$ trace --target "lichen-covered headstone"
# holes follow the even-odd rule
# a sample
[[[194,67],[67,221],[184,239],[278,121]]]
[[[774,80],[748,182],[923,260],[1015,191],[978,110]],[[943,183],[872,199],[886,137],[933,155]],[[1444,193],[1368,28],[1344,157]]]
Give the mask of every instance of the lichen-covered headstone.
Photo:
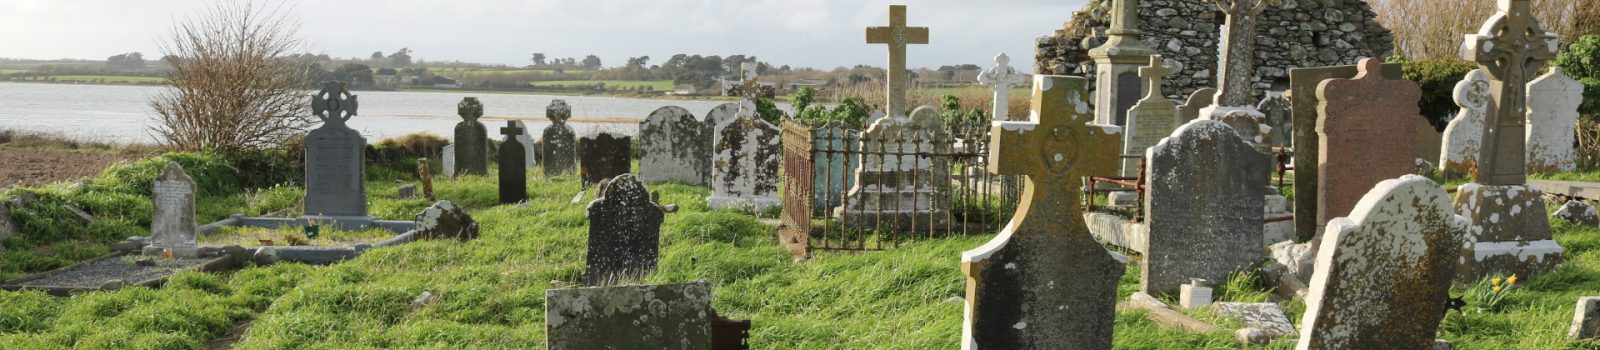
[[[171,249],[175,257],[193,258],[198,256],[195,214],[195,204],[196,188],[193,180],[184,171],[181,165],[175,162],[168,162],[161,174],[156,179],[152,187],[153,216],[151,226],[151,246],[163,249]]]
[[[1526,140],[1528,171],[1539,173],[1567,172],[1576,170],[1576,135],[1579,105],[1583,102],[1583,85],[1566,74],[1558,67],[1552,67],[1548,73],[1528,83],[1527,122]]]
[[[547,290],[545,296],[546,348],[553,350],[628,349],[674,349],[697,350],[712,349],[711,302],[711,289],[708,283],[701,281],[691,283],[659,285],[638,285]]]
[[[1114,171],[1118,152],[1114,146],[1120,138],[1116,126],[1093,125],[1086,80],[1078,77],[1035,75],[1030,121],[994,122],[988,171],[1001,175],[1026,175],[1019,211],[992,241],[962,254],[962,270],[967,279],[963,341],[964,349],[1110,349],[1115,312],[1117,283],[1124,271],[1123,263],[1093,239],[1085,225],[1080,204],[1081,177]]]
[[[546,117],[551,121],[551,125],[545,128],[541,137],[541,158],[545,176],[550,177],[573,172],[576,160],[576,135],[574,131],[566,122],[571,116],[571,107],[563,100],[556,99],[546,109]]]
[[[781,131],[776,127],[760,119],[755,112],[755,104],[749,100],[741,101],[742,107],[738,116],[718,129],[712,157],[713,173],[711,186],[713,193],[708,199],[708,205],[712,208],[739,207],[758,212],[780,204],[778,196],[779,168],[782,160],[781,149]]]
[[[513,121],[507,121],[507,126],[501,129],[501,133],[504,137],[498,153],[498,159],[499,199],[501,204],[510,204],[524,201],[528,199],[527,190],[527,174],[525,162],[527,150],[514,138],[525,131]]]
[[[659,250],[660,227],[664,219],[664,213],[659,205],[653,201],[647,187],[632,174],[622,174],[603,183],[597,193],[597,198],[588,205],[587,214],[589,225],[586,264],[583,274],[584,284],[590,286],[604,285],[641,278],[656,267]]]
[[[1578,299],[1573,320],[1568,333],[1568,337],[1572,339],[1589,339],[1600,338],[1600,296],[1586,296]]]
[[[1319,100],[1317,94],[1318,87],[1323,80],[1339,78],[1350,79],[1358,74],[1357,67],[1353,65],[1289,69],[1290,85],[1289,96],[1292,114],[1294,156],[1293,154],[1295,199],[1294,206],[1295,220],[1295,230],[1299,240],[1309,240],[1319,232],[1320,223],[1317,219],[1318,190],[1319,148],[1320,141],[1317,133]],[[1402,79],[1402,64],[1383,64],[1382,73],[1384,77],[1393,80]]]
[[[705,164],[710,162],[711,152],[706,146],[711,135],[706,133],[707,128],[687,110],[676,106],[668,106],[656,109],[639,125],[640,177],[647,183],[675,182],[691,185],[705,185],[710,175],[702,170],[710,168]]]
[[[631,137],[614,134],[610,132],[600,132],[596,134],[583,137],[578,142],[579,150],[581,179],[586,183],[593,184],[631,171]]]
[[[415,238],[422,239],[448,239],[469,240],[477,238],[479,234],[479,226],[464,209],[447,200],[436,202],[415,216],[413,221],[417,223]]]
[[[454,131],[454,137],[456,169],[460,173],[451,175],[486,175],[488,171],[488,136],[486,126],[478,121],[483,115],[483,105],[474,97],[465,97],[458,105],[458,115],[464,120],[456,125]]]
[[[1468,72],[1465,78],[1456,84],[1453,93],[1453,100],[1461,109],[1447,125],[1443,133],[1439,166],[1443,176],[1448,179],[1469,176],[1477,164],[1484,128],[1485,111],[1491,97],[1489,90],[1489,81],[1481,69]]]
[[[307,216],[343,219],[369,219],[365,191],[364,153],[366,142],[360,133],[346,126],[347,121],[357,114],[357,97],[349,93],[342,82],[330,81],[325,84],[321,92],[312,96],[312,112],[324,122],[322,126],[308,133],[304,140],[305,152],[305,185],[304,212]]]
[[[1202,88],[1192,93],[1182,106],[1180,106],[1178,114],[1181,123],[1186,123],[1199,118],[1199,110],[1209,106],[1217,90],[1213,88]]]
[[[1421,176],[1407,175],[1379,183],[1361,199],[1349,216],[1329,221],[1321,243],[1302,321],[1298,349],[1424,349],[1432,347],[1440,321],[1445,315],[1445,306],[1466,228],[1466,221],[1452,213],[1448,193],[1438,184]]]
[[[1141,291],[1154,295],[1175,293],[1193,277],[1222,283],[1233,273],[1263,259],[1263,209],[1270,157],[1234,136],[1236,130],[1219,121],[1196,120],[1181,127],[1147,151],[1145,214],[1149,235],[1147,249],[1141,262]]]
[[[1379,75],[1380,61],[1364,58],[1358,66],[1359,73],[1354,79],[1329,79],[1322,82],[1317,90],[1319,100],[1317,130],[1319,140],[1317,221],[1320,228],[1334,218],[1349,215],[1365,190],[1382,181],[1414,173],[1415,159],[1411,151],[1420,114],[1421,89],[1416,83],[1404,80],[1390,80]]]

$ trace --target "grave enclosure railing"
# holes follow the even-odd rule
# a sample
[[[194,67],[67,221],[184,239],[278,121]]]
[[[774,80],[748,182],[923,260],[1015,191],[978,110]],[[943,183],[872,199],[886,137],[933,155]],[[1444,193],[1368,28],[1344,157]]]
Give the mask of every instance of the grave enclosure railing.
[[[803,237],[811,250],[874,250],[889,249],[913,240],[994,233],[1012,216],[1020,190],[1019,177],[993,175],[988,170],[989,121],[958,121],[945,122],[938,128],[907,128],[898,132],[871,134],[849,128],[836,122],[814,127],[788,121],[783,124],[783,228],[789,237]]]

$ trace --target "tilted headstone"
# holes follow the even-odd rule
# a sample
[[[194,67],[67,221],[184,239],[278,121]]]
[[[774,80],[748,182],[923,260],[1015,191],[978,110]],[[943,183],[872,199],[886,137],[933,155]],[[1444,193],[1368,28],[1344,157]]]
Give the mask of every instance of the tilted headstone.
[[[1265,137],[1267,146],[1274,147],[1291,147],[1292,125],[1291,114],[1289,101],[1284,97],[1282,92],[1268,91],[1264,99],[1259,102],[1256,108],[1265,115],[1265,123],[1271,128]]]
[[[1589,339],[1600,338],[1600,296],[1587,296],[1578,298],[1572,323],[1569,329],[1568,336],[1571,339]]]
[[[647,183],[676,182],[691,185],[705,185],[709,177],[704,171],[710,161],[711,151],[705,147],[711,135],[706,133],[707,128],[689,111],[677,106],[660,107],[652,113],[639,125],[640,177]]]
[[[712,150],[713,177],[712,194],[708,199],[708,205],[712,208],[738,207],[760,212],[769,207],[779,205],[778,190],[780,164],[782,160],[781,149],[781,130],[759,118],[752,101],[744,100],[738,116],[717,130],[716,138],[718,142]]]
[[[1183,105],[1179,107],[1179,116],[1180,122],[1185,123],[1199,118],[1199,110],[1210,105],[1212,99],[1217,91],[1213,88],[1203,88],[1193,92]]]
[[[1175,293],[1193,277],[1224,283],[1232,273],[1256,263],[1264,257],[1263,214],[1265,191],[1269,170],[1270,157],[1234,136],[1232,128],[1218,121],[1196,120],[1181,127],[1158,144],[1148,149],[1146,175],[1145,216],[1149,234],[1148,247],[1141,262],[1141,291],[1154,295]]]
[[[541,137],[541,158],[545,176],[549,177],[570,173],[574,170],[576,159],[576,135],[574,131],[566,122],[571,116],[571,107],[563,100],[552,100],[546,110],[546,117],[551,121],[551,125],[545,128]]]
[[[516,136],[523,134],[526,131],[513,121],[507,121],[507,126],[500,130],[504,137],[498,153],[499,197],[500,203],[505,204],[519,203],[528,199],[527,190],[527,174],[525,162],[527,150],[523,148],[523,145],[515,140]]]
[[[1484,128],[1485,111],[1491,97],[1487,75],[1481,70],[1471,70],[1464,79],[1456,84],[1453,93],[1453,99],[1460,110],[1443,131],[1439,165],[1445,179],[1468,177],[1477,164]]]
[[[1328,79],[1355,77],[1358,72],[1356,66],[1342,66],[1289,69],[1290,89],[1289,96],[1292,113],[1294,156],[1293,154],[1295,195],[1294,204],[1295,222],[1295,230],[1299,240],[1309,240],[1320,232],[1316,229],[1321,225],[1317,219],[1318,187],[1319,138],[1317,133],[1318,107],[1320,102],[1317,96],[1317,89],[1321,82]],[[1383,64],[1382,73],[1384,77],[1393,80],[1402,79],[1402,64]]]
[[[452,144],[444,146],[441,152],[441,158],[443,174],[448,177],[453,178],[456,171],[456,160],[454,152],[455,152],[456,145]]]
[[[483,115],[483,105],[474,97],[465,97],[458,105],[458,115],[464,120],[455,126],[454,137],[456,168],[461,173],[451,175],[486,175],[488,171],[488,146],[489,142],[486,126],[478,121]]]
[[[1139,171],[1140,157],[1144,155],[1146,149],[1156,144],[1163,138],[1169,135],[1181,125],[1177,118],[1177,105],[1162,93],[1163,79],[1182,69],[1182,64],[1170,64],[1159,55],[1152,55],[1149,66],[1138,68],[1138,74],[1146,80],[1143,84],[1146,88],[1143,98],[1127,111],[1127,121],[1122,151],[1121,168],[1120,177],[1137,177]]]
[[[693,350],[712,349],[711,288],[706,281],[689,283],[660,285],[638,285],[547,290],[545,296],[546,348],[552,350],[629,349],[676,349]]]
[[[629,173],[631,169],[631,148],[632,138],[628,136],[617,135],[610,132],[599,132],[582,138],[578,141],[582,179],[585,183],[592,184],[624,174]]]
[[[993,120],[1004,121],[1013,120],[1009,115],[1009,95],[1011,89],[1028,83],[1030,75],[1018,72],[1009,65],[1010,58],[1002,52],[995,57],[993,66],[983,71],[978,77],[979,83],[990,87],[993,92],[991,116]]]
[[[195,211],[196,186],[192,178],[187,175],[181,165],[175,162],[168,162],[161,174],[156,179],[152,187],[153,216],[151,226],[151,245],[159,249],[170,249],[175,257],[188,258],[198,257]]]
[[[1552,67],[1548,73],[1528,83],[1527,119],[1528,125],[1526,133],[1527,151],[1527,168],[1529,172],[1549,173],[1554,172],[1568,172],[1576,170],[1576,134],[1579,106],[1583,101],[1583,85],[1566,74],[1558,67]]]
[[[1001,175],[1026,175],[1020,210],[992,241],[962,254],[962,270],[967,279],[962,348],[966,349],[1111,349],[1118,281],[1124,272],[1123,263],[1092,238],[1083,219],[1080,201],[1081,177],[1113,171],[1117,152],[1113,146],[1120,138],[1116,126],[1088,124],[1094,117],[1088,105],[1091,99],[1085,78],[1035,75],[1030,122],[994,122],[988,171]]]
[[[356,131],[346,126],[346,122],[357,113],[357,98],[346,90],[342,82],[330,81],[325,84],[321,92],[312,96],[312,108],[315,115],[323,121],[323,125],[309,133],[304,139],[305,151],[306,194],[304,201],[304,213],[308,216],[318,216],[348,219],[369,219],[365,192],[364,151],[366,144],[365,139]]]
[[[1438,184],[1421,176],[1406,175],[1397,179],[1385,180],[1370,190],[1349,216],[1330,221],[1321,242],[1302,321],[1298,349],[1432,349],[1441,319],[1445,316],[1447,299],[1466,228],[1465,221],[1451,212],[1448,193]]]
[[[1332,218],[1347,216],[1361,198],[1363,191],[1382,181],[1413,173],[1415,166],[1412,150],[1418,120],[1422,119],[1418,102],[1421,97],[1421,88],[1412,81],[1386,79],[1379,75],[1379,60],[1363,59],[1358,67],[1359,73],[1354,79],[1331,79],[1323,81],[1317,90],[1319,100],[1317,130],[1319,141],[1317,222],[1320,230]]]
[[[598,190],[596,199],[589,203],[587,210],[589,225],[586,264],[583,275],[584,284],[588,286],[606,285],[621,281],[637,280],[656,268],[659,253],[660,227],[664,219],[664,213],[659,205],[653,201],[647,187],[632,174],[622,174],[605,182]]]
[[[951,136],[944,128],[936,110],[928,105],[915,109],[911,117],[897,116],[883,118],[869,127],[860,137],[861,165],[855,169],[853,185],[845,195],[843,205],[836,209],[836,214],[842,216],[841,224],[847,227],[901,230],[923,230],[947,227],[950,201],[949,169],[946,158],[922,156],[918,154],[950,153]]]

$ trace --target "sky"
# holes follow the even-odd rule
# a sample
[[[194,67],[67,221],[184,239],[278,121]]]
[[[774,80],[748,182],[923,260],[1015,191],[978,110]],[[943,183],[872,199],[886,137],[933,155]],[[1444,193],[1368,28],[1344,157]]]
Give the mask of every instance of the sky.
[[[606,67],[618,66],[628,58],[647,54],[655,65],[678,53],[713,55],[751,54],[771,64],[828,69],[861,64],[884,66],[886,46],[865,44],[864,27],[887,25],[888,4],[908,4],[908,25],[930,27],[930,44],[908,46],[908,63],[912,68],[962,64],[991,65],[994,55],[1006,52],[1019,70],[1031,70],[1035,39],[1058,28],[1087,0],[483,0],[262,0],[257,7],[283,7],[303,24],[299,33],[312,53],[324,53],[337,57],[368,57],[374,51],[390,52],[409,47],[416,59],[526,65],[535,51],[553,58],[599,56]],[[0,7],[0,57],[38,59],[101,59],[124,52],[141,52],[148,58],[160,57],[158,46],[176,21],[196,15],[214,0],[4,0]]]

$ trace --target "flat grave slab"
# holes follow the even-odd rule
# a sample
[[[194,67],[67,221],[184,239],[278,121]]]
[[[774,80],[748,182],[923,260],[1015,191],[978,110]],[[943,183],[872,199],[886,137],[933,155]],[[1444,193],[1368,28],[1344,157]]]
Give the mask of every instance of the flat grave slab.
[[[8,291],[31,290],[40,290],[55,296],[66,296],[92,291],[109,291],[131,286],[160,287],[171,276],[184,271],[217,271],[236,267],[234,256],[224,254],[220,256],[170,259],[158,256],[144,256],[119,252],[60,268],[7,281],[0,288]],[[142,267],[137,261],[142,259],[147,259],[154,264]]]

